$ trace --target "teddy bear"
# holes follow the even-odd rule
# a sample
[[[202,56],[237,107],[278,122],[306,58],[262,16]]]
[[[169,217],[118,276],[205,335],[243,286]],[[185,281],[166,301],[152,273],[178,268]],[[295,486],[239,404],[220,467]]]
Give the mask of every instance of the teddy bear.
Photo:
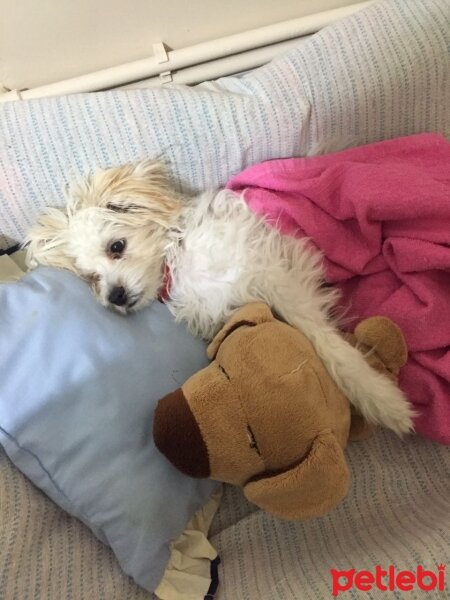
[[[309,341],[301,332],[276,318],[266,304],[256,301],[237,310],[212,341],[207,350],[211,363],[188,379],[182,386],[159,401],[154,414],[153,435],[156,446],[180,471],[192,477],[213,479],[241,486],[247,499],[266,511],[283,519],[302,520],[323,515],[344,498],[349,488],[350,475],[344,451],[349,438],[364,439],[373,428],[352,410],[349,401],[338,388]],[[407,357],[406,343],[398,326],[385,317],[373,317],[361,322],[352,334],[345,334],[349,342],[359,347],[373,368],[395,379]]]

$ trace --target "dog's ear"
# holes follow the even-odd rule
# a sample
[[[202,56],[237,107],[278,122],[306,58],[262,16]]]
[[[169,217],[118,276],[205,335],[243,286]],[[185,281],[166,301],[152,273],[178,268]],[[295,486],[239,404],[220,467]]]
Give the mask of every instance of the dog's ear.
[[[63,268],[75,271],[73,262],[66,252],[68,221],[68,216],[62,211],[54,208],[48,210],[38,218],[37,222],[31,229],[28,234],[26,239],[22,245],[26,250],[26,263],[31,268],[35,268],[38,264]]]
[[[288,470],[281,473],[251,481],[244,486],[244,492],[247,499],[261,508],[279,517],[292,520],[303,520],[323,515],[344,498],[348,490],[350,479],[349,471],[342,449],[332,431],[324,431],[316,437],[308,454],[300,463]]]
[[[216,335],[208,346],[207,351],[208,356],[211,360],[214,359],[220,346],[226,338],[235,330],[242,326],[253,326],[265,322],[273,321],[274,318],[268,305],[262,302],[253,302],[246,305],[234,313],[220,331]]]
[[[161,162],[147,160],[132,164],[128,164],[97,171],[83,181],[71,185],[69,189],[69,199],[68,208],[69,214],[81,208],[94,207],[103,208],[132,217],[136,216],[144,218],[148,217],[154,222],[164,227],[171,227],[175,217],[179,214],[180,206],[179,198],[170,185],[163,166]]]

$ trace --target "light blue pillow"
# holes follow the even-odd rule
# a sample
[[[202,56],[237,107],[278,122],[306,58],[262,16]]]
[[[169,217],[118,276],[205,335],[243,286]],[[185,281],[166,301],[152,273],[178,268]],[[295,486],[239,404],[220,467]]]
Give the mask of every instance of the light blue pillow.
[[[0,442],[16,466],[61,507],[80,519],[104,542],[111,546],[124,570],[146,589],[153,591],[162,577],[169,557],[169,542],[180,535],[193,513],[206,502],[216,485],[208,480],[195,480],[183,476],[156,450],[151,437],[153,412],[158,399],[181,384],[193,373],[207,364],[204,343],[191,337],[182,325],[175,324],[166,307],[158,302],[135,315],[123,317],[105,309],[95,302],[86,284],[68,272],[41,267],[16,283],[0,285]]]

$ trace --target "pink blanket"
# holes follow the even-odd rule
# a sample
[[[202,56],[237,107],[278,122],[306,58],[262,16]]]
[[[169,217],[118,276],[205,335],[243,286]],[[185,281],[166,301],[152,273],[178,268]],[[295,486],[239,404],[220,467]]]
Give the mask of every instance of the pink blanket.
[[[404,332],[410,353],[408,363],[402,370],[400,384],[420,413],[416,421],[417,432],[441,443],[450,444],[450,143],[437,134],[421,134],[373,144],[320,157],[274,160],[251,167],[229,181],[228,187],[236,191],[246,190],[245,197],[252,210],[267,217],[285,232],[309,237],[324,254],[327,280],[342,289],[343,303],[353,320],[352,329],[361,318],[373,315],[385,315],[394,320]]]

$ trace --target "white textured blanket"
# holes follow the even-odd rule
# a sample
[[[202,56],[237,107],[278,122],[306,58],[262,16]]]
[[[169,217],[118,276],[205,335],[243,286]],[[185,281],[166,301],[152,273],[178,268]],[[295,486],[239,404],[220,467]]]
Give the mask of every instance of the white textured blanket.
[[[21,240],[27,228],[44,205],[64,205],[64,190],[68,181],[95,168],[159,155],[167,162],[174,181],[186,191],[221,186],[232,175],[249,165],[267,159],[306,154],[319,144],[351,138],[361,143],[425,131],[437,131],[450,136],[450,6],[448,0],[383,0],[325,29],[272,63],[241,78],[230,77],[195,88],[170,88],[118,91],[0,104],[0,249]]]
[[[374,584],[371,590],[363,591],[354,584],[338,598],[373,600],[391,599],[442,600],[450,596],[450,449],[419,438],[409,438],[403,442],[390,433],[381,431],[369,440],[351,443],[347,450],[353,481],[348,498],[331,513],[323,518],[303,523],[290,523],[277,520],[250,506],[235,487],[227,489],[213,527],[211,542],[219,552],[222,562],[218,600],[328,600],[332,598],[333,580],[331,570],[347,571],[355,568],[355,574],[364,569],[374,574],[377,565],[386,570],[393,566],[397,572],[407,570],[416,573],[419,566],[438,574],[438,565],[446,564],[445,590],[433,589],[425,593],[416,583],[407,593],[395,585],[393,590],[380,591]],[[341,577],[341,585],[347,585],[347,577]],[[384,577],[383,584],[388,586],[388,578]]]

